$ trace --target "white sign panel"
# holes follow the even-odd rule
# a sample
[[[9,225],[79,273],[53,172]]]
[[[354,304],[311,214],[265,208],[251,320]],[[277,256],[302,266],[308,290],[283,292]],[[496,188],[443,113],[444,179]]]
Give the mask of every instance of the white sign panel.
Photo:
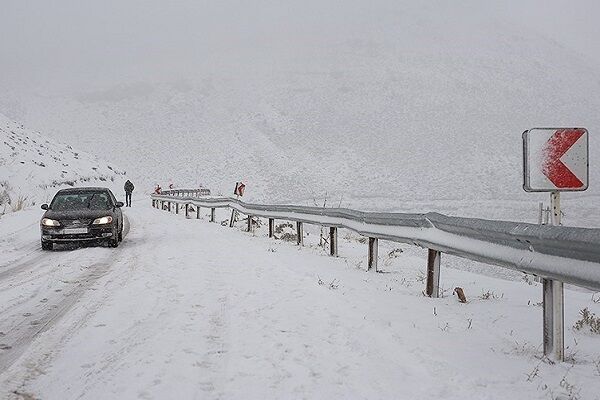
[[[589,174],[588,151],[588,131],[584,128],[534,128],[523,132],[524,171],[524,190],[530,192],[579,191],[585,191],[588,187]]]

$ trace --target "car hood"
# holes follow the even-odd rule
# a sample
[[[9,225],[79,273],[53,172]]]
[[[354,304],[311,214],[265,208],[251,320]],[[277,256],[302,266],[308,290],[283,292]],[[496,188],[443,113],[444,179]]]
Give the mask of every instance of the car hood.
[[[69,210],[63,211],[47,210],[43,217],[56,220],[73,219],[94,219],[106,216],[114,216],[114,212],[112,209],[104,210],[98,210],[83,209],[79,210]]]

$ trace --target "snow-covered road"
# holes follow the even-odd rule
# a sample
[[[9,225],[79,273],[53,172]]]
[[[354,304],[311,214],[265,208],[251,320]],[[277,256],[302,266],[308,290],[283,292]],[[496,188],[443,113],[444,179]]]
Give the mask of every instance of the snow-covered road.
[[[546,398],[578,394],[583,399],[600,399],[600,336],[568,329],[566,341],[569,362],[553,366],[541,358],[541,287],[531,282],[504,280],[452,268],[442,269],[442,284],[446,296],[440,299],[423,298],[424,251],[404,247],[401,253],[393,243],[381,243],[383,274],[364,273],[366,246],[350,235],[340,238],[340,259],[329,258],[314,244],[316,235],[308,229],[307,246],[301,249],[288,242],[268,240],[261,228],[254,235],[201,220],[189,220],[153,209],[145,203],[126,210],[132,228],[120,247],[69,249],[49,253],[40,251],[37,223],[40,211],[31,210],[2,217],[0,228],[0,398],[84,399],[351,398]],[[600,307],[587,292],[567,291],[566,326],[571,327],[584,306],[600,315]],[[470,301],[461,305],[451,294],[453,286],[463,286]],[[462,261],[448,257],[443,263],[458,266]]]
[[[5,370],[13,363],[38,335],[47,329],[73,306],[78,299],[102,276],[107,273],[122,250],[112,251],[91,248],[76,250],[72,247],[63,246],[53,253],[42,251],[40,247],[36,212],[29,212],[34,219],[34,223],[27,223],[23,228],[19,228],[6,235],[3,244],[11,245],[7,252],[7,262],[0,265],[0,284],[2,289],[0,296],[0,321],[2,328],[1,341],[4,342],[3,352],[0,356],[0,370]],[[125,218],[124,236],[129,232],[129,223]]]

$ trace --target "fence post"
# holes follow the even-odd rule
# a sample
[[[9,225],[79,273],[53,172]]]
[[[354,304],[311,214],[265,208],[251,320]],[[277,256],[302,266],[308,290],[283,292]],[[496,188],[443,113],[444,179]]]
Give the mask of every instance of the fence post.
[[[211,222],[215,222],[215,217],[216,211],[215,213],[215,208],[211,208],[210,221]]]
[[[378,238],[373,238],[369,237],[368,240],[368,264],[367,270],[368,272],[370,269],[374,269],[376,273],[377,271],[378,257]]]
[[[201,207],[196,205],[196,219],[200,219]]]
[[[338,257],[338,241],[337,228],[335,227],[330,227],[329,230],[330,253],[331,256]]]
[[[269,234],[269,238],[273,238],[274,236],[274,220],[273,218],[269,218],[268,228]]]
[[[303,246],[303,235],[304,237],[303,230],[303,223],[297,220],[296,225],[297,241],[297,245],[302,246]]]
[[[439,297],[439,284],[440,274],[441,252],[433,249],[428,249],[427,272],[426,295],[430,297],[437,298]]]
[[[543,340],[544,354],[550,358],[560,362],[564,360],[564,294],[562,282],[550,279],[543,279]]]

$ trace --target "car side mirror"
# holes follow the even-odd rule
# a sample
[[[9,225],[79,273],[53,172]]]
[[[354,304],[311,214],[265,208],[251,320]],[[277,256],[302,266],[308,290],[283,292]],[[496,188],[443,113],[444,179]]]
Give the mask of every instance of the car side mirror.
[[[116,203],[116,207],[120,208],[124,206],[124,203],[119,201],[117,202]]]
[[[49,208],[48,204],[42,204],[41,207],[41,209],[46,210],[50,209]]]

